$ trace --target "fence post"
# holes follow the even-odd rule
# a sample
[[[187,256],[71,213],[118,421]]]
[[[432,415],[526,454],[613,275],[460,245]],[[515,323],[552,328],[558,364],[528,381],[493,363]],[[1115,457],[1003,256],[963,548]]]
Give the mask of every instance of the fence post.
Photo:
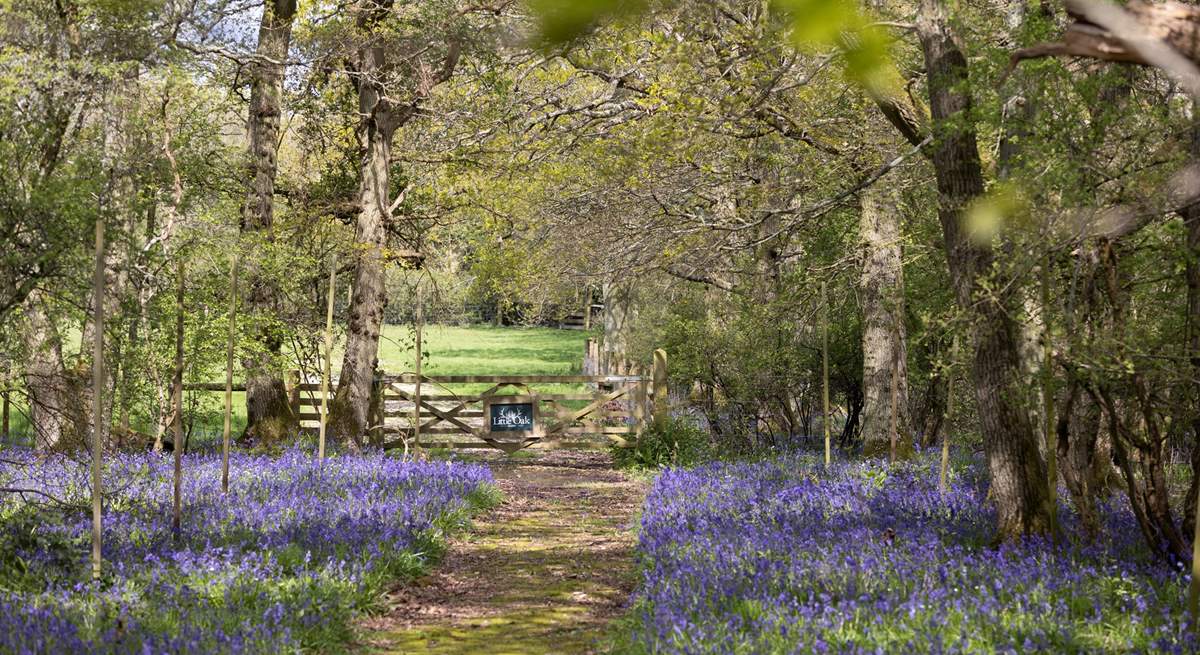
[[[300,410],[300,388],[301,372],[297,369],[288,370],[288,374],[285,379],[285,390],[288,397],[288,401],[293,415],[298,415]]]
[[[92,528],[91,543],[92,547],[91,560],[93,581],[101,577],[102,555],[102,476],[101,463],[105,422],[103,396],[104,388],[103,356],[105,269],[105,228],[103,215],[97,218],[95,225],[95,266],[93,294],[94,304],[93,395],[91,474]],[[4,402],[4,430],[7,436],[8,426],[8,399],[6,378]]]
[[[646,410],[648,397],[649,386],[645,377],[640,375],[633,389],[633,397],[630,399],[631,411],[637,427],[636,432],[639,437],[642,432],[648,423]],[[630,370],[631,374],[641,373],[639,371]]]
[[[178,259],[177,268],[178,283],[177,294],[175,348],[175,366],[173,386],[174,413],[173,422],[173,459],[174,463],[172,531],[173,541],[178,545],[181,539],[182,487],[183,417],[184,326],[185,276],[185,260],[177,254]]]
[[[419,455],[421,446],[420,442],[421,414],[422,374],[423,353],[422,348],[422,336],[424,324],[423,301],[421,278],[418,273],[415,292],[416,300],[415,333],[414,347],[415,357],[414,362],[415,380],[413,396],[414,406],[414,421],[412,435],[415,453]]]
[[[652,386],[653,408],[653,420],[656,426],[660,426],[669,416],[669,394],[667,360],[667,353],[662,349],[656,349],[653,355]]]
[[[384,425],[383,378],[377,370],[372,381],[368,412],[368,435],[370,443],[378,448],[383,446]]]
[[[227,493],[228,489],[229,469],[229,459],[231,431],[233,370],[236,340],[236,321],[238,278],[239,257],[236,251],[230,266],[230,303],[228,312],[226,374],[224,398],[223,434],[222,443],[222,493]]]
[[[9,380],[6,376],[5,385],[2,394],[2,423],[0,427],[0,443],[8,443],[10,440],[10,397]]]
[[[831,461],[830,408],[829,379],[828,334],[829,325],[827,291],[826,283],[822,282],[821,289],[821,302],[822,306],[821,317],[822,341],[822,393],[823,413],[824,453],[825,467],[829,468]]]
[[[329,287],[327,297],[327,312],[324,339],[324,359],[322,371],[320,394],[320,409],[318,435],[318,460],[323,462],[325,455],[326,437],[328,413],[328,394],[331,376],[333,336],[332,331],[336,285],[337,262],[336,253],[330,255],[330,272]]]

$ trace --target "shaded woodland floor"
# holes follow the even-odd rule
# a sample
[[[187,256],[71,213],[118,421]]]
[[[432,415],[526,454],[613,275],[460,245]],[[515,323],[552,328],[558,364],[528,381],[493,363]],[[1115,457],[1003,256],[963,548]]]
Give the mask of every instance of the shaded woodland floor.
[[[504,497],[503,503],[477,518],[473,529],[452,541],[444,561],[428,576],[396,588],[387,598],[387,612],[363,621],[361,653],[507,654],[596,652],[608,622],[624,609],[636,584],[633,553],[636,517],[644,497],[645,484],[613,470],[608,456],[598,453],[556,451],[527,456],[487,458]]]

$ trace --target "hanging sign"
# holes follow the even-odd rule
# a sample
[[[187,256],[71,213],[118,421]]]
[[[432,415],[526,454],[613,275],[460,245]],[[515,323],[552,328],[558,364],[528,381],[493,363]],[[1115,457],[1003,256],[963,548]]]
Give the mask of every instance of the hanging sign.
[[[484,416],[483,437],[500,440],[515,440],[536,439],[542,436],[543,431],[539,421],[539,399],[535,396],[523,395],[521,396],[492,396],[484,398]]]

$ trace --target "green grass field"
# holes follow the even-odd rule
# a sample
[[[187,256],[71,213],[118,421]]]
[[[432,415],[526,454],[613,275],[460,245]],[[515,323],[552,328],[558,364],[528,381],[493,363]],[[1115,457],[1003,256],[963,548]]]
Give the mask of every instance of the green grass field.
[[[423,333],[424,375],[572,375],[580,372],[587,333],[582,331],[539,328],[477,326],[472,327],[428,326]],[[388,374],[406,373],[415,370],[411,328],[407,326],[385,325],[380,345],[379,367]],[[200,401],[202,408],[195,419],[196,431],[210,436],[221,433],[223,392],[193,392],[188,395]],[[236,391],[233,396],[233,431],[238,435],[245,427],[245,394]],[[23,408],[14,406],[11,419],[13,434],[24,434],[29,431]],[[535,385],[536,390],[548,393],[566,393],[582,390],[582,385]],[[486,384],[449,385],[447,390],[457,393],[476,393],[490,386]],[[342,354],[340,347],[335,347],[334,366],[340,366]],[[220,371],[213,373],[210,381],[221,381]],[[134,426],[138,430],[149,431],[149,426]]]
[[[580,373],[587,334],[581,331],[543,328],[429,326],[423,333],[424,363],[422,373],[427,376],[452,375],[571,375]],[[390,326],[381,341],[379,367],[387,373],[410,373],[415,370],[411,331],[406,327]],[[479,393],[493,385],[483,383],[438,385],[440,390],[461,394]],[[532,387],[544,393],[570,393],[582,390],[582,385],[540,384]],[[516,389],[510,388],[502,393],[516,393]]]
[[[542,328],[429,326],[423,332],[423,349],[425,353],[424,375],[572,375],[580,372],[587,333],[582,331]],[[389,373],[413,372],[414,368],[411,328],[400,326],[385,326],[379,354],[379,367]]]

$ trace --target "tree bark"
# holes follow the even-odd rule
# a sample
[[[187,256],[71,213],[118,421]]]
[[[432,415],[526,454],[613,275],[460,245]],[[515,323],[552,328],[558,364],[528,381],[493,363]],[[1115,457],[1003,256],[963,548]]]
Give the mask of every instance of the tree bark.
[[[1192,475],[1185,501],[1183,513],[1183,534],[1192,539],[1196,533],[1197,505],[1200,496],[1200,203],[1188,205],[1179,212],[1186,230],[1186,248],[1189,255],[1184,273],[1187,288],[1186,305],[1186,335],[1185,340],[1188,359],[1193,372],[1192,394],[1193,404],[1190,425],[1194,438],[1190,459]],[[1200,117],[1196,117],[1190,131],[1190,154],[1194,160],[1200,160]],[[1193,103],[1193,117],[1200,111],[1200,103]]]
[[[1101,527],[1095,499],[1107,488],[1107,465],[1111,460],[1110,442],[1101,439],[1101,412],[1089,394],[1083,394],[1079,380],[1071,379],[1061,403],[1057,410],[1056,433],[1056,447],[1061,473],[1086,533],[1093,537],[1099,534]]]
[[[637,305],[634,291],[628,282],[608,282],[603,285],[604,301],[603,319],[602,360],[608,364],[603,374],[627,374],[628,359],[629,332],[637,315]]]
[[[894,187],[876,184],[865,188],[861,196],[860,231],[864,252],[860,283],[863,300],[863,398],[862,429],[864,457],[878,456],[890,451],[891,427],[894,412],[900,456],[912,454],[911,425],[908,408],[907,344],[904,312],[901,231],[897,193]]]
[[[1193,402],[1200,403],[1200,258],[1200,205],[1192,205],[1182,212],[1186,228],[1186,241],[1189,254],[1185,272],[1187,287],[1187,348],[1190,365],[1193,371]],[[1190,536],[1195,534],[1197,515],[1197,500],[1200,496],[1200,407],[1192,407],[1191,428],[1194,438],[1190,459],[1192,475],[1185,501],[1183,533]],[[1194,138],[1200,146],[1200,128]]]
[[[63,358],[61,339],[40,291],[36,291],[28,297],[25,314],[25,328],[22,332],[27,355],[25,370],[25,385],[28,393],[30,418],[33,431],[35,449],[41,451],[55,451],[81,448],[86,442],[88,419],[86,407],[87,397],[85,386],[77,372],[66,370]]]
[[[974,127],[968,122],[971,102],[968,86],[968,64],[945,17],[941,0],[922,0],[916,27],[924,53],[935,139],[932,155],[939,194],[939,215],[956,301],[970,317],[974,335],[973,372],[980,424],[991,475],[992,493],[997,505],[998,539],[1005,540],[1032,533],[1044,533],[1052,529],[1051,508],[1043,461],[1038,453],[1038,438],[1022,391],[1018,334],[1012,297],[990,292],[980,284],[982,276],[992,270],[994,255],[989,245],[971,241],[964,225],[966,208],[985,193],[984,181]],[[994,284],[993,289],[1004,289],[1006,285]]]
[[[252,85],[247,127],[249,144],[248,187],[242,213],[242,232],[272,242],[274,193],[280,125],[282,86],[293,21],[296,11],[296,0],[267,0],[261,20],[255,61],[251,66]],[[249,261],[247,302],[250,313],[259,324],[257,335],[258,347],[242,361],[246,372],[247,424],[242,439],[265,443],[277,442],[298,431],[298,419],[289,403],[280,363],[282,340],[276,330],[268,326],[272,317],[279,312],[281,300],[278,284],[253,261]]]
[[[938,365],[937,354],[942,348],[941,339],[937,339],[927,350],[931,371],[919,405],[911,419],[914,430],[919,429],[921,447],[928,448],[937,443],[945,424],[946,410],[949,397],[949,373],[947,368]]]
[[[106,91],[103,118],[102,166],[106,178],[104,190],[99,198],[99,213],[106,224],[118,228],[116,234],[130,239],[129,247],[109,247],[104,254],[103,267],[102,306],[97,308],[111,325],[121,320],[122,308],[130,283],[129,269],[137,253],[132,241],[137,222],[134,206],[137,194],[134,185],[130,116],[136,111],[133,105],[138,97],[140,68],[136,63],[126,63],[125,68],[111,83]],[[81,353],[86,353],[88,345],[96,342],[97,318],[95,311],[86,315],[81,332]],[[113,402],[100,404],[103,414],[98,423],[103,426],[106,446],[114,439],[111,429]],[[123,378],[125,374],[119,355],[121,340],[118,336],[114,344],[118,357],[113,359]],[[107,393],[106,384],[97,389],[94,383],[83,391],[89,395]],[[128,413],[123,413],[122,429],[128,431]],[[86,406],[93,406],[90,397],[79,400]],[[88,306],[95,306],[94,298],[89,297]]]
[[[433,88],[451,77],[459,59],[461,44],[452,38],[446,40],[446,51],[438,71],[425,66],[420,54],[402,62],[403,66],[421,69],[421,78],[406,92],[409,101],[402,103],[395,99],[403,90],[385,87],[385,80],[393,78],[400,63],[388,61],[388,54],[399,46],[384,47],[380,23],[389,17],[390,1],[364,0],[353,7],[357,32],[366,38],[351,57],[346,73],[357,93],[360,117],[357,135],[362,148],[360,168],[359,209],[356,224],[355,270],[349,312],[346,349],[337,390],[330,410],[329,427],[335,436],[358,448],[374,414],[378,418],[382,413],[380,398],[372,392],[376,374],[378,345],[387,301],[384,276],[387,257],[387,236],[394,209],[390,201],[389,173],[392,141],[395,132],[412,118]],[[421,47],[413,51],[433,49]]]
[[[356,224],[356,262],[349,313],[347,340],[339,382],[330,413],[329,428],[334,435],[358,447],[363,446],[363,436],[369,427],[372,397],[371,388],[376,374],[378,346],[387,300],[384,278],[384,249],[386,245],[386,224],[389,220],[388,201],[389,160],[394,129],[371,111],[380,101],[376,89],[362,83],[359,93],[360,110],[366,117],[360,130],[360,137],[365,148],[361,165],[360,201],[361,207]]]

